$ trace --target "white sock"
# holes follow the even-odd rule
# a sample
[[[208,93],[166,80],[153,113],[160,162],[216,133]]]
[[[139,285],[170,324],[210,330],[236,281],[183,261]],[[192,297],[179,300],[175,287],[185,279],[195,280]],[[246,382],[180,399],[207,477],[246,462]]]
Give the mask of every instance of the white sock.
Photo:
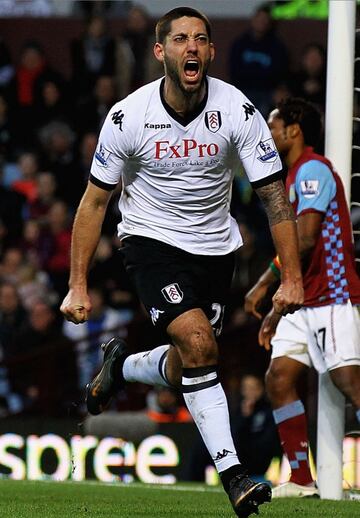
[[[171,346],[166,344],[149,351],[133,354],[127,357],[123,365],[123,375],[126,381],[131,382],[139,382],[151,385],[156,385],[169,386],[170,384],[167,379],[166,374],[166,360],[167,352]]]
[[[189,410],[198,428],[206,446],[215,464],[217,471],[220,473],[235,465],[240,464],[237,455],[231,434],[227,401],[222,387],[218,380],[216,369],[213,365],[213,367],[183,368],[182,387],[184,399]]]

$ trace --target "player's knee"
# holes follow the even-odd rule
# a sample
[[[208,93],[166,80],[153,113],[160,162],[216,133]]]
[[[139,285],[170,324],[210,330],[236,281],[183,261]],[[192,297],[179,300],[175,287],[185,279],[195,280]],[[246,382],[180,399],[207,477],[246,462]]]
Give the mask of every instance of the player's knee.
[[[213,365],[217,364],[218,358],[218,350],[216,342],[211,332],[200,329],[189,332],[181,341],[179,339],[179,347],[184,367],[195,367]]]
[[[202,312],[194,310],[178,318],[168,326],[167,331],[173,343],[176,347],[181,358],[183,367],[194,367],[214,365],[217,364],[218,356],[218,349],[216,340],[211,326],[208,320]]]
[[[290,379],[286,372],[283,368],[272,365],[269,369],[266,374],[265,380],[266,384],[266,388],[268,395],[272,401],[281,399],[288,391],[291,387],[292,384]]]
[[[214,339],[210,336],[200,337],[196,332],[189,338],[186,360],[185,360],[188,367],[195,367],[213,365],[217,364],[218,360],[218,354],[217,345]]]

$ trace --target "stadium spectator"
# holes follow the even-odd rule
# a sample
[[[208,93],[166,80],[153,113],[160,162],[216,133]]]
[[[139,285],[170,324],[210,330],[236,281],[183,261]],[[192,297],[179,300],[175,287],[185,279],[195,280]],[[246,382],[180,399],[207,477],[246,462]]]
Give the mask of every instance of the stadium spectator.
[[[80,137],[91,132],[98,134],[110,109],[116,100],[115,80],[110,76],[101,75],[97,79],[93,91],[91,95],[80,99],[77,106],[76,123],[76,127]]]
[[[35,219],[27,219],[24,224],[24,228],[22,238],[19,247],[24,255],[26,262],[32,265],[37,269],[41,269],[44,265],[49,253],[49,246],[41,240],[41,225],[39,221]]]
[[[270,4],[266,3],[257,8],[250,21],[250,26],[246,32],[235,39],[230,49],[229,66],[230,79],[232,84],[243,91],[250,100],[260,111],[264,116],[268,115],[272,102],[274,89],[288,77],[288,53],[284,44],[276,34],[273,19],[272,21]]]
[[[41,129],[39,136],[42,148],[42,169],[51,171],[55,177],[57,185],[57,196],[67,203],[70,207],[75,208],[85,188],[84,179],[80,173],[78,163],[75,147],[76,139],[76,135],[69,125],[63,122],[53,121]]]
[[[291,467],[290,481],[275,488],[274,495],[279,497],[292,496],[318,496],[318,490],[312,478],[309,465],[307,427],[304,407],[299,397],[297,382],[306,368],[312,366],[320,373],[328,371],[334,384],[352,403],[360,424],[360,320],[357,306],[360,302],[360,280],[356,272],[350,216],[342,182],[329,160],[312,150],[321,136],[322,115],[312,104],[301,99],[289,98],[269,115],[269,124],[273,138],[288,167],[286,187],[297,216],[297,225],[301,258],[303,267],[305,297],[304,306],[294,314],[283,316],[273,310],[264,318],[259,335],[259,343],[269,349],[272,344],[272,358],[267,374],[267,391],[271,401],[283,448]],[[259,304],[268,290],[280,277],[281,265],[276,257],[246,297],[245,309],[260,318]]]
[[[30,202],[28,206],[28,217],[31,219],[36,219],[39,224],[43,225],[48,222],[48,214],[51,207],[56,201],[55,195],[57,190],[56,180],[54,174],[48,171],[42,171],[37,174],[36,179],[36,190],[37,194],[36,199]]]
[[[16,68],[16,72],[11,93],[12,93],[14,126],[16,129],[16,147],[18,151],[29,149],[33,148],[36,144],[36,132],[34,132],[34,124],[36,127],[36,100],[37,90],[45,79],[50,75],[52,76],[54,73],[47,63],[44,51],[40,44],[36,40],[25,42],[22,48],[19,62]]]
[[[116,78],[119,99],[123,99],[127,95],[150,81],[157,79],[163,75],[163,69],[159,63],[153,59],[153,47],[155,42],[153,34],[153,28],[148,14],[143,6],[135,5],[130,8],[126,18],[124,30],[121,35],[117,40],[116,51]]]
[[[2,164],[0,164],[0,221],[3,225],[2,234],[2,246],[4,250],[10,246],[15,246],[21,239],[23,228],[23,216],[26,205],[26,197],[4,186],[2,182],[3,174]]]
[[[12,79],[13,79],[15,71],[11,58],[10,52],[6,43],[2,37],[0,37],[0,93],[7,98],[10,93],[9,91]]]
[[[154,325],[166,335],[166,342],[152,350],[128,356],[123,341],[116,336],[104,345],[104,366],[87,388],[87,408],[92,415],[100,413],[127,380],[151,384],[176,385],[182,390],[186,404],[211,454],[237,516],[248,516],[257,510],[258,505],[271,498],[271,488],[265,483],[254,483],[245,473],[236,453],[230,430],[226,398],[217,374],[218,348],[215,336],[221,333],[223,306],[232,276],[234,251],[241,246],[242,240],[236,224],[228,210],[235,164],[241,160],[266,208],[277,247],[286,266],[282,284],[273,299],[277,310],[285,314],[296,310],[304,299],[297,247],[295,220],[280,178],[281,163],[264,120],[243,94],[230,85],[206,75],[214,54],[209,20],[193,8],[181,7],[169,12],[158,21],[156,32],[157,40],[154,50],[156,58],[165,65],[165,77],[136,91],[111,109],[101,131],[88,185],[75,217],[69,292],[60,308],[69,321],[79,324],[87,320],[92,306],[87,291],[87,273],[100,236],[103,219],[112,192],[123,175],[123,189],[119,204],[123,220],[118,226],[119,236],[123,241],[122,254],[127,271],[135,284]],[[183,139],[190,127],[192,139]]]
[[[73,103],[71,97],[68,93],[68,86],[60,75],[52,73],[43,78],[37,88],[35,97],[34,124],[37,129],[39,129],[54,121],[64,122],[72,126],[74,115]]]
[[[15,345],[15,337],[17,332],[27,319],[27,314],[21,303],[16,287],[13,283],[5,281],[0,281],[0,413],[3,415],[20,413],[23,409],[23,402],[21,396],[14,391],[13,383],[14,373],[14,363],[10,362],[16,358]]]
[[[109,36],[106,21],[104,17],[100,15],[91,15],[86,24],[84,32],[81,38],[76,39],[71,42],[72,82],[72,91],[78,100],[83,95],[90,95],[94,88],[97,79],[101,76],[113,76],[115,71],[115,43],[113,38]]]
[[[17,285],[19,280],[19,274],[20,268],[24,263],[24,257],[22,251],[17,247],[10,247],[5,250],[0,263],[0,280]]]
[[[311,43],[306,45],[302,52],[300,67],[291,77],[291,89],[294,95],[305,99],[317,105],[324,114],[325,109],[326,89],[326,56],[325,49],[320,45],[316,43]]]
[[[178,391],[170,387],[157,386],[147,394],[147,415],[149,419],[158,423],[181,423],[192,422],[192,418],[190,414],[182,401],[180,400]]]
[[[14,338],[14,348],[16,352],[17,360],[14,366],[13,380],[14,390],[23,396],[24,404],[24,413],[32,415],[61,416],[69,416],[69,406],[79,398],[76,386],[77,374],[72,342],[64,336],[56,321],[56,313],[48,303],[43,301],[36,301],[29,310],[29,320],[21,325],[19,331]]]
[[[19,272],[17,286],[18,293],[23,307],[29,312],[33,305],[39,301],[46,301],[50,303],[57,303],[57,297],[55,293],[51,291],[49,276],[43,271],[37,270],[34,264],[25,262],[19,269]]]
[[[20,177],[14,180],[11,185],[11,188],[18,193],[24,195],[28,203],[34,202],[37,197],[37,176],[39,169],[38,158],[34,152],[25,152],[21,153],[17,161],[17,165]]]
[[[47,67],[44,52],[40,44],[34,40],[25,43],[21,51],[20,60],[16,69],[16,99],[21,107],[26,107],[33,106],[35,101],[35,88],[36,82],[44,72]]]

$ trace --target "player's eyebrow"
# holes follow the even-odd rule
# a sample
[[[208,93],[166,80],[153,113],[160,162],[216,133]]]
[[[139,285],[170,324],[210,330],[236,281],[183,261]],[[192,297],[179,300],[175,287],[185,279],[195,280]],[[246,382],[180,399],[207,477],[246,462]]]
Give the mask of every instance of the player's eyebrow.
[[[175,33],[171,33],[171,31],[169,35],[172,37],[176,37],[179,36],[187,38],[190,37],[189,34],[187,34],[183,32]],[[205,36],[207,39],[208,37],[207,33],[203,32],[198,32],[200,33],[197,33],[192,37],[196,38],[200,36]]]

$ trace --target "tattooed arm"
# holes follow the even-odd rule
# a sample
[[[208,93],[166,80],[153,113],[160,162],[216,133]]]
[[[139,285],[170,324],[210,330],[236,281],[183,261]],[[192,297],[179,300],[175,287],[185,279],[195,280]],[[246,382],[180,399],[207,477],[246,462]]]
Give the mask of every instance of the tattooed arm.
[[[256,191],[264,206],[268,219],[275,247],[281,263],[281,283],[279,288],[273,298],[274,309],[276,313],[284,314],[293,312],[300,307],[303,302],[303,287],[299,254],[297,232],[295,218],[292,208],[288,200],[282,181],[279,180],[267,185],[257,188]]]

